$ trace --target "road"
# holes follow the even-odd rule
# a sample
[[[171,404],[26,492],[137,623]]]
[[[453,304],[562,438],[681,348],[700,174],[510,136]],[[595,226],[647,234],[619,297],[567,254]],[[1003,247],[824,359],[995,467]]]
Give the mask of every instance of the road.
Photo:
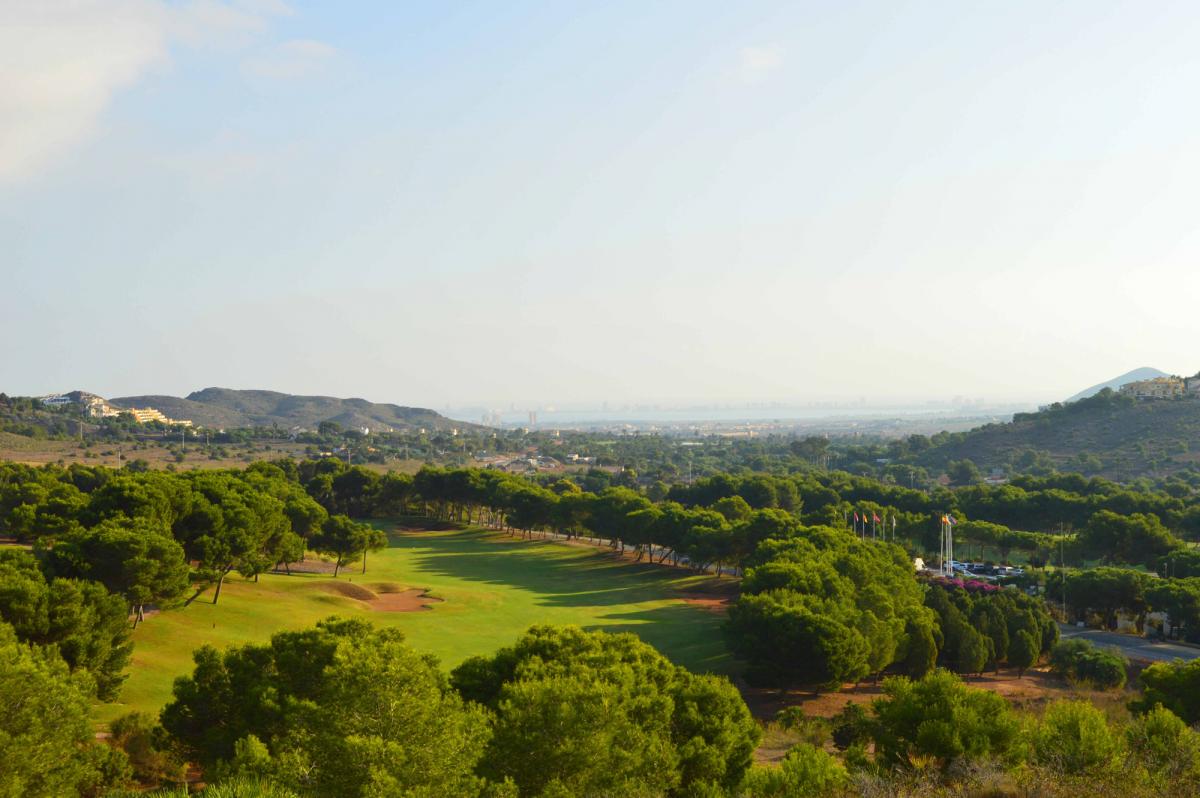
[[[1176,659],[1191,660],[1200,658],[1200,648],[1166,642],[1160,642],[1145,638],[1129,635],[1091,629],[1081,629],[1060,624],[1060,632],[1063,639],[1079,637],[1089,640],[1098,646],[1116,648],[1125,656],[1131,659],[1158,661],[1171,661]]]

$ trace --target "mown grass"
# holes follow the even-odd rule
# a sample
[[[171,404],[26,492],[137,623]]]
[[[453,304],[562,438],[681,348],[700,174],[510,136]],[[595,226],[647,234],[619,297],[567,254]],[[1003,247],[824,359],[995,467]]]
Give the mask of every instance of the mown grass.
[[[430,610],[411,612],[377,612],[366,603],[330,591],[331,574],[263,575],[257,583],[233,577],[224,585],[218,605],[211,604],[211,588],[185,607],[153,615],[135,631],[133,663],[119,703],[98,705],[94,717],[103,724],[133,709],[155,714],[170,697],[173,678],[191,672],[193,650],[206,643],[219,647],[267,640],[276,631],[308,626],[332,614],[365,618],[384,626],[401,628],[414,648],[435,654],[448,669],[471,655],[486,654],[513,642],[530,624],[551,623],[634,632],[679,664],[700,672],[727,672],[734,666],[720,635],[721,615],[683,602],[680,594],[711,578],[667,567],[628,563],[600,550],[550,541],[514,539],[502,534],[473,530],[396,533],[394,524],[380,524],[389,531],[390,548],[370,556],[365,576],[353,566],[336,580],[347,585],[426,588],[441,601]]]

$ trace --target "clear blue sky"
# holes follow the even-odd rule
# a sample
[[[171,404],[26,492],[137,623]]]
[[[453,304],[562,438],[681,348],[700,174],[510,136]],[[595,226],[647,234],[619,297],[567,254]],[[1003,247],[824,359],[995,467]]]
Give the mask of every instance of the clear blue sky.
[[[186,392],[209,385],[360,396],[402,403],[805,400],[839,397],[1049,399],[1142,365],[1191,374],[1200,368],[1200,224],[1196,224],[1200,115],[1200,5],[1078,3],[376,2],[0,0],[0,390],[27,394],[81,388],[107,395]]]

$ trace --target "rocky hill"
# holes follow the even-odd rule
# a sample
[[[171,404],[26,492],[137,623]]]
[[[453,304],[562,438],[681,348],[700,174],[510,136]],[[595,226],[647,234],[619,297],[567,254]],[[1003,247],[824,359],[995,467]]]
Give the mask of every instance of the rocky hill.
[[[369,428],[373,431],[402,430],[421,428],[433,430],[474,426],[449,419],[429,409],[376,403],[356,398],[345,399],[322,396],[302,396],[264,390],[237,390],[213,387],[194,392],[183,398],[163,395],[128,396],[110,399],[110,404],[119,408],[154,407],[171,418],[193,421],[197,425],[222,428],[277,425],[286,429],[296,427],[315,429],[322,421],[333,421],[345,428]]]

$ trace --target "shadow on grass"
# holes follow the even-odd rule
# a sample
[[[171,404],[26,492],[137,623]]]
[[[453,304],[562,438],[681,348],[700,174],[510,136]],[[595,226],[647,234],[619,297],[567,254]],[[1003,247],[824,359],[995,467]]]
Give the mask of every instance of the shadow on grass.
[[[740,665],[727,649],[722,632],[723,616],[684,604],[673,604],[665,606],[604,616],[604,620],[618,620],[624,622],[589,625],[587,629],[613,633],[630,632],[651,645],[674,662],[694,672],[732,675],[740,670]]]
[[[631,563],[605,552],[565,548],[561,542],[511,539],[480,531],[391,535],[390,547],[412,550],[413,565],[428,573],[466,580],[511,587],[537,593],[545,606],[571,607],[616,605],[669,598],[673,582],[691,576],[688,572],[656,565]]]

